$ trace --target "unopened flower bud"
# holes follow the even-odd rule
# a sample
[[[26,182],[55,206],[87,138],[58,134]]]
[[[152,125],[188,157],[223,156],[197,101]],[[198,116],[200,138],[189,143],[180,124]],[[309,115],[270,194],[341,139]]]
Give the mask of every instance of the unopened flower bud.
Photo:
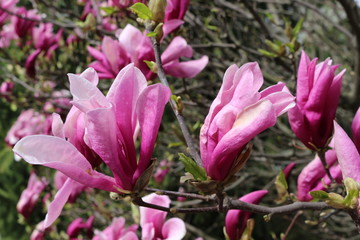
[[[150,0],[148,6],[153,16],[153,20],[157,23],[158,23],[162,22],[165,16],[166,0]]]

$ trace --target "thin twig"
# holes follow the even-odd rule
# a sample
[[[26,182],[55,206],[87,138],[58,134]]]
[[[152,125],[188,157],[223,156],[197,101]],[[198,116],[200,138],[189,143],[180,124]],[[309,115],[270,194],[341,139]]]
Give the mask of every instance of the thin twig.
[[[170,105],[175,114],[176,117],[178,121],[182,132],[189,150],[189,152],[192,157],[199,166],[202,166],[202,162],[199,154],[196,147],[185,121],[184,117],[180,111],[179,112],[176,104],[174,100],[170,99]],[[161,83],[168,87],[170,87],[169,86],[163,67],[162,63],[161,58],[160,44],[158,43],[154,37],[151,38],[155,55],[155,59],[157,66],[157,73]],[[148,31],[152,31],[152,29],[148,29],[148,26],[147,28]]]
[[[287,237],[290,231],[294,225],[297,219],[303,212],[301,211],[297,212],[296,214],[289,225],[284,235],[281,240],[286,240]]]
[[[178,197],[182,197],[195,199],[199,199],[207,202],[216,200],[215,199],[215,198],[211,196],[207,196],[191,193],[183,193],[172,191],[158,189],[152,188],[145,188],[145,190],[151,192],[155,192],[156,194],[163,195],[173,196]]]

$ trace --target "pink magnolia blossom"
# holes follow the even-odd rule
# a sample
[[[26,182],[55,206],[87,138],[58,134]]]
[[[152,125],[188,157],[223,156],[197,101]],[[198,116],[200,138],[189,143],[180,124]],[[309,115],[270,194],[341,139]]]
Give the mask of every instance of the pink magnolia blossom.
[[[341,170],[343,178],[351,178],[360,183],[360,157],[359,152],[356,147],[354,143],[342,128],[334,121],[334,145],[336,154]]]
[[[332,182],[327,175],[320,159],[317,155],[307,166],[305,166],[298,177],[298,182],[297,186],[298,192],[297,196],[299,201],[310,201],[314,198],[309,194],[310,191],[325,190],[324,184],[328,185]],[[339,183],[341,183],[342,179],[340,167],[337,163],[337,159],[336,154],[334,150],[329,150],[325,153],[325,157],[327,164],[330,168],[329,170],[332,177]]]
[[[186,235],[186,230],[184,222],[179,218],[172,218],[165,221],[167,213],[166,212],[150,208],[140,207],[140,224],[142,228],[142,240],[154,240],[169,239],[174,240],[181,239]],[[143,196],[143,200],[148,203],[154,204],[165,207],[169,207],[171,201],[169,197],[164,195],[163,196],[153,193],[144,197]]]
[[[37,22],[33,21],[27,19],[21,18],[17,16],[13,16],[12,19],[12,24],[14,25],[16,34],[19,38],[23,38],[27,36],[28,35],[32,35],[33,28],[35,27],[36,23]],[[15,13],[24,17],[36,20],[40,20],[42,18],[38,15],[36,10],[27,10],[23,7],[18,7]]]
[[[10,46],[12,40],[17,39],[17,37],[14,28],[13,24],[6,24],[2,29],[0,32],[0,48],[5,48],[9,46]]]
[[[126,51],[122,45],[118,40],[114,40],[109,37],[105,36],[102,41],[101,51],[98,50],[92,47],[88,46],[88,50],[91,56],[92,56],[97,60],[89,65],[89,66],[94,68],[98,73],[101,79],[106,78],[114,78],[120,70],[130,63],[130,59],[129,59]]]
[[[133,26],[128,24],[120,33],[118,37],[118,42],[107,37],[104,37],[100,51],[88,46],[89,53],[97,60],[89,65],[99,72],[100,78],[112,78],[122,67],[131,62],[143,72],[147,79],[153,79],[156,75],[152,72],[144,61],[155,61],[155,58],[150,38]],[[204,69],[208,62],[208,57],[203,55],[200,59],[180,62],[179,58],[184,57],[190,58],[193,54],[193,50],[182,37],[175,37],[163,53],[161,57],[165,73],[175,77],[184,78],[191,78],[195,76]]]
[[[82,218],[78,218],[71,222],[67,229],[67,234],[71,240],[73,239],[76,240],[81,230],[85,230],[86,232],[87,237],[91,238],[93,235],[93,230],[92,228],[93,222],[95,218],[96,217],[92,216],[88,218],[88,219],[85,223]]]
[[[25,218],[29,217],[37,202],[42,192],[48,184],[48,183],[45,178],[39,179],[33,171],[30,175],[27,188],[23,191],[17,204],[17,208],[18,212],[24,216]]]
[[[161,160],[158,167],[157,168],[153,176],[155,182],[157,183],[161,183],[164,179],[168,173],[170,169],[172,163],[165,159],[166,160]]]
[[[333,122],[338,104],[342,82],[342,77],[345,71],[345,69],[335,76],[335,72],[339,65],[331,65],[332,61],[328,59],[321,63],[317,64],[317,59],[310,60],[306,53],[302,52],[300,64],[299,63],[296,98],[296,106],[289,111],[289,119],[291,127],[295,134],[309,149],[316,150],[326,147],[333,132]]]
[[[95,240],[138,240],[138,238],[136,234],[136,231],[138,227],[137,225],[132,225],[126,229],[125,224],[125,219],[121,217],[119,218],[114,218],[111,225],[101,232],[96,232],[96,236],[92,239]]]
[[[30,135],[39,134],[45,134],[47,135],[51,133],[51,115],[47,115],[36,112],[32,109],[24,111],[20,114],[18,118],[14,124],[8,132],[6,136],[5,141],[9,146],[14,146],[16,142],[25,137]]]
[[[175,30],[184,23],[183,19],[189,5],[190,1],[191,0],[167,0],[167,6],[166,4],[164,23],[163,28],[164,36],[166,36],[170,33]]]
[[[283,171],[284,174],[287,181],[288,181],[288,180],[290,176],[292,171],[296,165],[296,163],[294,162],[292,162],[286,166]]]
[[[0,97],[1,97],[8,101],[10,100],[10,97],[12,93],[12,91],[15,85],[14,82],[8,81],[4,81],[0,86]]]
[[[251,215],[251,212],[249,212],[242,210],[229,210],[227,214],[226,213],[225,226],[226,234],[227,234],[230,240],[237,240],[241,239],[242,234],[245,229],[247,222]],[[258,190],[245,195],[238,200],[240,200],[249,203],[258,204],[261,200],[268,192],[269,191],[263,190]]]
[[[147,176],[138,183],[143,174],[152,164],[151,158],[165,105],[170,96],[170,89],[160,84],[147,86],[147,82],[142,72],[131,64],[120,71],[105,97],[97,87],[98,77],[95,71],[89,68],[81,76],[69,74],[70,90],[73,96],[73,103],[75,107],[68,115],[70,127],[63,126],[59,117],[54,118],[53,125],[53,132],[55,136],[36,135],[27,137],[18,142],[12,150],[30,164],[39,164],[56,169],[63,173],[70,178],[58,192],[49,207],[49,211],[45,221],[45,226],[49,226],[59,215],[72,190],[73,181],[78,182],[90,187],[112,192],[135,191],[141,191],[148,180]],[[115,177],[110,177],[94,170],[91,159],[94,155],[87,155],[87,151],[82,151],[73,139],[83,138],[84,143],[108,165]],[[139,159],[138,160],[134,141],[138,136],[141,132],[141,139]],[[79,115],[85,114],[86,121],[82,121]],[[64,140],[68,136],[69,141]]]
[[[1,8],[6,9],[9,11],[14,11],[15,7],[16,3],[17,5],[18,0],[1,0],[0,4]],[[8,13],[2,10],[0,10],[0,29],[7,19],[8,19],[9,15]]]
[[[42,53],[49,59],[51,58],[52,54],[59,46],[59,42],[62,35],[63,29],[59,30],[54,36],[53,31],[53,24],[49,23],[41,23],[38,27],[34,28],[32,33],[34,45],[36,50],[30,54],[26,60],[25,64],[26,72],[30,77],[34,77],[36,72],[35,65],[36,60],[38,56]]]
[[[288,91],[284,83],[279,83],[260,92],[258,92],[263,83],[263,77],[260,69],[257,63],[248,63],[239,68],[235,64],[229,67],[224,76],[223,83],[219,92],[216,98],[213,102],[200,133],[200,147],[202,163],[207,173],[213,180],[222,181],[228,177],[230,170],[235,167],[236,159],[251,139],[261,132],[275,124],[278,116],[284,113],[290,108],[294,106],[294,98]]]

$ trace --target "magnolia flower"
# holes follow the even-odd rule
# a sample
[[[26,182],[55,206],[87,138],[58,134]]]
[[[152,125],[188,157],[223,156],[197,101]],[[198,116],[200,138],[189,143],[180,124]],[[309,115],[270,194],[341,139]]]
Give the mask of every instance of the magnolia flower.
[[[25,64],[26,72],[30,77],[35,77],[35,63],[38,56],[42,53],[49,59],[51,58],[52,52],[56,50],[59,46],[59,42],[63,31],[62,29],[58,31],[54,36],[53,31],[53,25],[50,23],[41,23],[38,27],[33,29],[33,33],[32,34],[34,43],[36,50],[30,54],[26,60]]]
[[[189,5],[190,1],[191,0],[167,0],[167,6],[166,4],[164,23],[163,28],[163,32],[164,36],[166,36],[170,33],[175,30],[184,23],[183,19]]]
[[[245,162],[238,157],[249,141],[258,134],[276,123],[277,117],[284,113],[289,109],[294,106],[294,98],[288,91],[284,83],[279,83],[260,92],[258,92],[263,83],[263,79],[261,71],[257,63],[248,63],[239,68],[235,64],[229,67],[224,76],[223,83],[219,92],[216,98],[213,102],[200,133],[200,147],[202,163],[207,173],[213,180],[222,181],[234,174]]]
[[[73,104],[77,109],[68,115],[85,114],[86,121],[79,123],[84,124],[83,130],[79,127],[69,128],[64,127],[59,117],[55,118],[53,125],[54,136],[35,135],[24,138],[16,144],[13,151],[30,164],[39,164],[56,169],[70,178],[56,195],[54,200],[49,209],[45,225],[49,226],[59,215],[72,189],[67,185],[72,185],[71,181],[79,182],[86,186],[112,192],[141,191],[149,180],[153,164],[152,155],[164,108],[170,96],[170,89],[160,84],[147,86],[147,81],[139,69],[130,64],[119,73],[109,90],[106,98],[96,86],[98,78],[95,72],[91,68],[80,76],[69,74],[70,90],[73,96]],[[69,137],[69,141],[65,140],[64,136],[81,137],[89,148],[100,157],[103,162],[108,165],[112,172],[114,177],[110,177],[94,170],[91,159],[93,156],[87,155],[76,147],[76,143]],[[134,141],[141,132],[140,154],[138,160]],[[78,124],[79,117],[71,117],[70,124]],[[90,82],[86,77],[93,80]]]
[[[150,208],[140,207],[140,224],[142,228],[142,240],[154,240],[169,239],[174,240],[181,239],[186,235],[186,230],[184,222],[179,218],[172,218],[165,221],[167,213],[166,212]],[[171,202],[169,197],[164,195],[163,196],[153,193],[144,197],[143,196],[143,200],[148,203],[154,204],[165,207],[169,207]]]
[[[295,134],[309,149],[318,150],[327,146],[331,137],[333,129],[333,122],[338,104],[342,82],[342,77],[345,72],[345,69],[335,76],[335,72],[339,65],[331,65],[332,61],[328,59],[316,65],[317,59],[310,60],[306,53],[302,52],[300,64],[299,63],[296,98],[296,106],[289,111],[289,119],[291,127]]]
[[[17,39],[16,32],[15,34],[14,26],[11,24],[5,24],[7,25],[3,26],[1,31],[0,32],[0,48],[5,48],[9,46],[10,46],[11,42],[13,39]]]
[[[155,182],[157,183],[161,183],[165,178],[169,171],[171,166],[171,162],[167,161],[169,160],[163,159],[165,160],[161,160],[153,176]]]
[[[6,9],[10,11],[13,11],[15,8],[16,3],[17,5],[18,0],[1,0],[0,4],[1,8]],[[0,29],[5,22],[9,16],[10,15],[6,12],[0,9]]]
[[[109,37],[105,36],[102,41],[101,51],[89,46],[87,47],[89,54],[97,60],[89,65],[89,66],[93,68],[98,72],[101,79],[106,78],[111,78],[115,77],[118,72],[128,64],[130,63],[130,59],[129,59],[126,51],[122,45],[118,40],[114,40]]]
[[[92,216],[88,218],[88,219],[85,223],[82,218],[78,218],[71,222],[69,226],[68,227],[66,232],[70,239],[77,239],[78,235],[79,235],[81,230],[86,230],[87,237],[91,238],[93,235],[92,225],[95,218],[96,217]]]
[[[226,213],[225,226],[226,233],[230,240],[240,240],[247,223],[247,221],[250,217],[252,212],[248,212],[243,210],[229,210],[227,214]],[[257,190],[259,191],[255,191],[243,196],[239,200],[249,203],[258,204],[261,200],[268,192],[269,191],[263,190]]]
[[[125,226],[125,218],[119,217],[121,218],[114,218],[110,226],[109,226],[104,230],[102,232],[98,231],[94,231],[96,236],[91,240],[137,240],[139,239],[135,233],[138,228],[138,225],[134,224],[135,225],[132,225],[126,229]]]
[[[33,171],[30,175],[27,188],[23,191],[17,204],[17,208],[18,212],[24,216],[25,218],[29,217],[37,202],[42,192],[48,184],[48,183],[45,178],[39,179]]]
[[[313,199],[309,192],[319,190],[325,190],[324,182],[327,185],[331,184],[331,180],[327,175],[320,159],[317,155],[307,166],[305,166],[298,177],[298,182],[297,186],[298,192],[297,196],[299,201],[310,201]],[[342,179],[340,166],[337,163],[337,159],[336,154],[334,150],[328,150],[325,154],[326,163],[329,167],[330,175],[339,183],[341,183]]]
[[[6,136],[5,141],[9,146],[14,146],[16,142],[26,136],[37,134],[45,134],[47,135],[51,133],[51,123],[52,119],[51,115],[47,115],[36,112],[32,109],[28,109],[30,110],[23,111],[19,116],[16,121],[8,132]]]
[[[116,41],[104,36],[100,51],[88,46],[89,53],[97,60],[89,65],[99,72],[100,78],[112,78],[122,67],[131,62],[143,72],[147,79],[152,79],[156,76],[150,69],[144,61],[155,61],[155,58],[150,38],[133,26],[128,24],[120,33],[117,41]],[[208,57],[204,55],[201,59],[179,62],[181,57],[191,58],[193,54],[193,50],[182,37],[175,37],[163,53],[161,57],[165,73],[175,77],[187,78],[191,78],[195,76],[204,69],[208,62]]]
[[[33,21],[23,18],[21,18],[17,16],[13,16],[12,19],[12,23],[15,27],[15,31],[17,35],[19,38],[23,38],[28,35],[31,35],[34,27],[35,27],[36,23],[37,22]],[[20,15],[24,17],[36,20],[40,20],[42,18],[38,15],[36,10],[27,10],[23,7],[19,7],[16,11],[16,14]]]

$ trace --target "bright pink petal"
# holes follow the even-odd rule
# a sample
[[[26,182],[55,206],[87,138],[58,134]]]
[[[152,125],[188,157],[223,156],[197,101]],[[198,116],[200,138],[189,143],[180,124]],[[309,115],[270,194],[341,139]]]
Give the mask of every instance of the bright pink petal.
[[[184,22],[184,21],[177,19],[174,19],[170,20],[164,23],[163,28],[163,38],[165,38],[168,34],[172,32],[182,25]]]
[[[170,97],[171,93],[169,88],[161,84],[156,84],[148,87],[142,92],[138,99],[137,104],[137,113],[139,121],[141,132],[140,160],[138,164],[137,172],[134,176],[135,179],[146,170],[150,163],[156,140],[161,121],[165,106],[168,101]]]
[[[237,240],[241,238],[243,232],[246,225],[247,220],[251,217],[251,213],[246,211],[240,210],[229,210],[227,214],[226,213],[225,226],[226,232],[230,239],[231,240]],[[265,190],[257,190],[259,191],[255,191],[243,196],[239,200],[250,203],[257,204],[261,201],[261,199],[269,192]]]
[[[231,130],[225,134],[223,138],[218,143],[213,153],[212,159],[209,165],[208,172],[209,176],[216,180],[223,180],[227,175],[234,161],[229,161],[229,155],[234,159],[248,142],[258,134],[276,123],[276,115],[273,107],[270,101],[261,101],[245,109],[237,118]]]
[[[188,57],[188,58],[192,57],[193,53],[191,46],[189,46],[184,38],[178,36],[174,38],[166,49],[161,56],[161,61],[162,59],[163,64],[177,60],[181,57]]]
[[[352,139],[354,143],[358,150],[359,152],[360,150],[360,108],[359,108],[356,113],[353,119],[352,124]]]
[[[166,74],[176,77],[181,78],[192,78],[196,76],[198,74],[205,68],[208,63],[208,56],[204,56],[199,59],[181,62],[175,61],[164,65],[164,70]]]

